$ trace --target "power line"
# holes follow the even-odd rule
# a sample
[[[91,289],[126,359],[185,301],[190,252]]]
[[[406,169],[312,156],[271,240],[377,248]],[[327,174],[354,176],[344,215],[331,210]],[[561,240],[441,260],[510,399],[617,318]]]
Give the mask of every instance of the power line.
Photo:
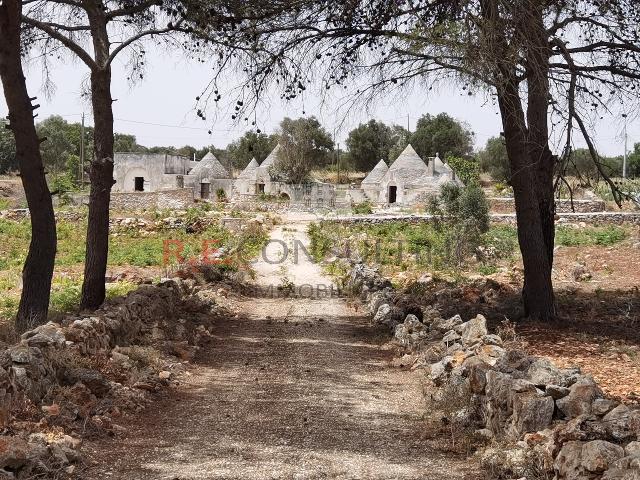
[[[114,120],[130,123],[161,127],[170,128],[175,128],[193,130],[203,131],[207,132],[211,129],[206,128],[194,127],[175,125],[162,124],[150,122],[141,121],[118,118],[114,118]]]

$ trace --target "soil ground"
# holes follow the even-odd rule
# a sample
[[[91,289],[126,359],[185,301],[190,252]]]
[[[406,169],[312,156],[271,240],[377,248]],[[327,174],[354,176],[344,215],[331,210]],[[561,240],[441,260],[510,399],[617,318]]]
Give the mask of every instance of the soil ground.
[[[126,420],[127,433],[123,437],[88,444],[89,466],[81,475],[85,479],[294,479],[477,479],[481,475],[466,458],[436,450],[432,433],[427,432],[422,373],[400,370],[389,365],[396,353],[388,344],[388,333],[374,328],[342,298],[323,294],[288,298],[275,298],[279,287],[307,284],[331,285],[318,267],[301,254],[297,265],[293,265],[291,254],[282,264],[261,260],[256,264],[256,288],[252,297],[230,293],[225,302],[238,316],[217,321],[215,340],[203,350],[186,383],[147,410]],[[304,225],[296,224],[277,228],[271,237],[291,245],[296,240],[307,243]]]
[[[443,314],[459,313],[465,318],[481,313],[487,317],[491,330],[499,333],[506,318],[515,324],[516,343],[530,354],[549,358],[560,366],[578,366],[586,373],[593,375],[606,394],[629,403],[640,403],[640,279],[640,269],[634,267],[640,264],[639,232],[635,226],[631,237],[614,246],[559,247],[555,253],[553,278],[559,315],[558,321],[551,324],[541,324],[517,319],[523,314],[520,299],[521,275],[491,275],[492,280],[499,286],[490,296],[472,287],[462,288],[462,295],[452,297],[446,303]],[[577,262],[583,264],[592,277],[586,281],[576,281],[572,273]]]

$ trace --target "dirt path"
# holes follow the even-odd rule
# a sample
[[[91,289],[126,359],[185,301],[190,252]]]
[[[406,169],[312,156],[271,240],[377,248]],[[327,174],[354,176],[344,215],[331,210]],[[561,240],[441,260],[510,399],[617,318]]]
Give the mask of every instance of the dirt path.
[[[448,457],[433,450],[425,437],[423,415],[425,409],[419,374],[389,367],[393,352],[384,348],[388,335],[374,329],[340,298],[258,298],[234,298],[234,305],[240,312],[239,317],[218,321],[215,340],[199,359],[197,370],[186,386],[132,419],[125,437],[88,446],[97,465],[83,475],[87,479],[349,479],[447,479],[478,478],[463,459]],[[256,265],[258,285],[278,285],[284,275],[296,285],[328,282],[319,269],[302,254],[298,265],[292,265],[290,257],[285,263],[286,267],[262,261]],[[307,241],[303,225],[288,225],[275,231],[272,237],[290,243],[294,239]]]

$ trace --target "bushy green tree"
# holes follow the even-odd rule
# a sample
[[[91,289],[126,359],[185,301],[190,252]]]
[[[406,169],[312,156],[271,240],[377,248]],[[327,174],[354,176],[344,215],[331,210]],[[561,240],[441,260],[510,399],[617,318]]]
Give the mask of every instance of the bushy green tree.
[[[374,120],[370,120],[369,122],[361,124],[350,132],[346,141],[346,145],[348,150],[348,160],[352,168],[358,171],[369,171],[382,159],[388,162],[390,159],[390,151],[399,145],[406,142],[407,135],[403,134],[407,131],[396,125],[391,127],[381,122]]]
[[[4,120],[0,120],[0,175],[8,172],[17,170],[18,166],[16,156],[16,150],[14,137],[11,131],[6,128],[7,122]]]
[[[276,161],[273,168],[273,173],[282,180],[294,183],[302,183],[308,180],[309,174],[313,168],[326,166],[331,160],[330,153],[333,149],[334,143],[329,133],[324,129],[316,118],[312,117],[294,119],[286,118],[281,122],[278,138],[281,147]]]
[[[138,144],[137,140],[135,135],[119,133],[114,133],[114,152],[129,153],[142,153],[147,151],[147,148]]]
[[[493,137],[488,139],[485,148],[478,153],[478,158],[481,171],[488,173],[495,181],[508,182],[511,176],[510,169],[510,165],[504,140],[500,137]]]
[[[640,143],[635,143],[633,151],[629,154],[627,160],[627,175],[631,177],[636,177],[640,176]]]
[[[45,168],[51,173],[57,174],[64,173],[69,155],[78,154],[80,149],[80,124],[71,124],[61,117],[54,115],[37,124],[36,128],[40,138],[47,138],[41,144],[41,152]]]
[[[424,159],[433,156],[437,153],[444,159],[450,156],[464,157],[471,154],[473,147],[473,133],[470,131],[461,123],[444,112],[434,116],[430,114],[426,114],[419,118],[416,126],[416,130],[411,135],[409,141],[419,155]]]
[[[238,169],[243,169],[254,157],[260,163],[265,159],[278,143],[278,139],[276,135],[267,135],[263,133],[258,133],[251,131],[247,131],[244,135],[227,146],[227,150],[231,161],[234,167]]]

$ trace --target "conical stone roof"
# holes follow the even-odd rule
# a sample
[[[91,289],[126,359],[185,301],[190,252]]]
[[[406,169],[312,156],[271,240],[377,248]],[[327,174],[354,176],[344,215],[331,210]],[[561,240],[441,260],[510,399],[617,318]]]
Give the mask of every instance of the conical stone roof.
[[[231,178],[229,174],[212,152],[208,152],[188,174],[204,178]]]
[[[427,171],[427,166],[410,144],[409,144],[398,157],[388,170],[393,171],[404,170],[413,171]]]
[[[255,158],[252,158],[252,159],[242,172],[240,174],[238,178],[249,179],[255,177],[255,174],[256,170],[259,166],[259,165]]]
[[[267,157],[260,165],[260,167],[267,167],[272,165],[276,162],[278,153],[280,149],[280,145],[278,144]]]
[[[385,160],[380,160],[376,165],[369,173],[362,182],[362,184],[379,184],[386,173],[390,169],[384,161]]]

